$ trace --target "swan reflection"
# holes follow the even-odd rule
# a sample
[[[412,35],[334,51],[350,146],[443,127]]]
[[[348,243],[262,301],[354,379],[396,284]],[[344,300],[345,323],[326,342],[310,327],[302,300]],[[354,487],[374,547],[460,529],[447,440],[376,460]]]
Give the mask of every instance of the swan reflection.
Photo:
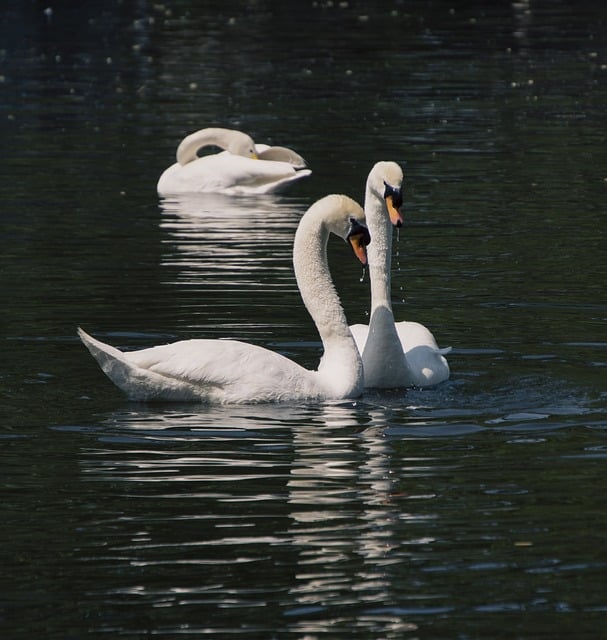
[[[309,203],[297,197],[283,196],[231,197],[220,194],[183,194],[164,198],[159,201],[162,214],[159,225],[162,235],[162,250],[160,262],[164,287],[173,312],[170,325],[188,329],[204,330],[201,337],[231,337],[248,341],[259,333],[264,346],[276,332],[278,317],[290,326],[295,320],[282,314],[277,317],[276,309],[301,304],[292,263],[293,244],[296,228]]]
[[[126,496],[116,510],[116,521],[132,535],[110,549],[132,565],[153,570],[158,565],[195,566],[205,572],[180,600],[175,592],[142,594],[151,598],[175,598],[180,605],[191,597],[200,606],[229,600],[234,605],[256,598],[262,607],[278,597],[291,631],[329,630],[331,616],[315,616],[313,621],[300,612],[309,607],[353,606],[351,622],[382,630],[391,638],[409,622],[389,614],[389,605],[395,601],[403,566],[423,539],[410,533],[425,520],[420,500],[408,500],[401,485],[402,473],[392,473],[392,465],[401,463],[384,431],[391,416],[386,408],[359,403],[341,402],[320,405],[203,407],[184,405],[165,410],[146,407],[109,415],[101,425],[98,448],[81,452],[82,471],[88,480],[106,483]],[[105,513],[105,526],[114,526]],[[416,461],[412,458],[408,462],[413,470]]]
[[[175,280],[170,284],[199,284],[210,275],[230,283],[243,278],[248,281],[258,279],[260,271],[270,269],[286,272],[292,277],[291,257],[293,240],[296,228],[307,206],[303,200],[294,198],[262,197],[235,198],[219,194],[185,194],[160,199],[160,206],[163,213],[160,227],[164,232],[162,265],[176,273]]]

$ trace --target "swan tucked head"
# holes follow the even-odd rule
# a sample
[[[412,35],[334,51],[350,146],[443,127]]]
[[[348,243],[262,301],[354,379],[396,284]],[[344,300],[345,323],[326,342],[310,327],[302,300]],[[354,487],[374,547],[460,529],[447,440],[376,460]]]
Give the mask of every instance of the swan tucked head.
[[[400,212],[403,202],[402,189],[403,191],[403,172],[401,168],[397,163],[389,161],[383,161],[375,164],[369,175],[367,182],[367,188],[378,198],[384,201],[391,221],[394,226],[399,227],[403,225],[403,219]]]
[[[246,134],[242,132],[234,130],[228,130],[229,134],[226,137],[227,144],[225,147],[226,150],[235,155],[251,158],[258,158],[256,151],[255,144],[252,138]]]

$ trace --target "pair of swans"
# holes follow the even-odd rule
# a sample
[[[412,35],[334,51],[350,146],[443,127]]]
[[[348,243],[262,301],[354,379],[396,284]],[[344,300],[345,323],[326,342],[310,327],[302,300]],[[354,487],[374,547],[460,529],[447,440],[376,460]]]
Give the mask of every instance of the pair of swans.
[[[237,341],[196,339],[130,352],[122,352],[93,338],[79,328],[80,337],[108,377],[133,400],[202,401],[212,403],[230,403],[345,399],[359,396],[365,387],[387,388],[435,385],[449,377],[449,368],[443,350],[439,349],[430,331],[418,323],[404,322],[395,324],[390,301],[390,265],[392,226],[403,224],[398,209],[402,203],[402,169],[394,162],[380,162],[374,166],[367,180],[364,210],[347,196],[326,196],[311,206],[301,219],[294,240],[293,260],[297,282],[303,300],[319,331],[324,351],[318,370],[310,371],[281,355],[258,346]],[[348,240],[362,263],[366,263],[368,253],[371,282],[372,305],[369,325],[348,325],[328,269],[327,244],[330,232]],[[366,216],[369,232],[362,223]]]
[[[219,128],[205,128],[189,135],[179,144],[176,155],[176,162],[163,172],[157,184],[157,190],[160,195],[169,195],[202,192],[220,192],[229,195],[255,195],[280,192],[294,182],[310,175],[311,171],[307,169],[305,160],[293,150],[284,147],[255,144],[251,137],[241,131]],[[199,150],[209,146],[222,148],[223,152],[198,157]]]

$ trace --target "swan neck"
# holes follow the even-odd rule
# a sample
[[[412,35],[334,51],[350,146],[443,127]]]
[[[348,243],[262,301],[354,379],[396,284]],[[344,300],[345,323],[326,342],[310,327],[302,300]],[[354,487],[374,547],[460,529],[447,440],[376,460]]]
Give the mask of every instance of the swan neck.
[[[321,376],[325,373],[327,387],[339,385],[344,397],[348,395],[356,395],[362,391],[362,360],[348,326],[345,314],[330,274],[327,256],[327,247],[329,232],[321,217],[312,215],[308,212],[302,219],[295,236],[293,255],[293,260],[297,282],[303,301],[318,330],[323,346],[324,352],[319,368]]]
[[[184,165],[198,158],[198,151],[202,148],[208,146],[215,146],[225,150],[229,147],[232,131],[220,128],[206,128],[189,135],[183,139],[178,148],[176,154],[176,159],[179,164]]]
[[[344,335],[349,334],[344,311],[330,275],[327,256],[327,247],[329,231],[323,224],[312,224],[304,218],[300,224],[295,237],[293,256],[293,260],[297,282],[302,298],[307,309],[314,321],[323,340],[330,338],[339,330],[345,328]]]
[[[368,184],[365,199],[365,215],[371,238],[371,242],[367,248],[371,289],[371,304],[372,310],[379,306],[387,307],[391,312],[391,277],[392,227],[382,198],[375,194]]]

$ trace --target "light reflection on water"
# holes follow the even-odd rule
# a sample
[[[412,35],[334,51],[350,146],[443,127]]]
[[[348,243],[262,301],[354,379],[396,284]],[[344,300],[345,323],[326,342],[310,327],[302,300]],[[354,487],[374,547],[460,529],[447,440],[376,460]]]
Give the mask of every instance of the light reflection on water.
[[[288,271],[289,277],[292,273],[291,258],[295,230],[307,206],[301,201],[271,197],[234,198],[215,194],[193,194],[161,199],[162,219],[160,227],[165,233],[162,266],[177,269],[177,279],[166,284],[202,287],[210,282],[205,279],[205,272],[222,272],[226,274],[223,280],[218,273],[211,283],[216,286],[232,286],[239,281],[244,287],[250,282],[258,284],[261,272],[268,269]]]
[[[503,417],[513,423],[494,425],[473,414],[466,417],[478,428],[457,428],[458,410],[429,405],[432,395],[420,392],[393,406],[389,397],[372,402],[341,403],[316,406],[279,406],[204,408],[181,407],[154,409],[138,406],[111,414],[90,429],[79,427],[59,429],[87,436],[78,459],[83,482],[94,484],[91,507],[103,500],[103,515],[88,523],[84,537],[107,537],[104,550],[81,560],[104,572],[104,585],[88,591],[86,597],[111,602],[117,596],[164,608],[166,629],[177,628],[180,612],[187,617],[189,633],[216,632],[230,628],[215,607],[233,609],[242,625],[268,632],[257,612],[262,607],[273,619],[272,633],[318,633],[362,627],[395,639],[402,632],[439,624],[442,616],[491,612],[498,617],[512,611],[544,614],[583,607],[590,613],[600,600],[578,601],[575,591],[565,587],[573,571],[583,571],[591,582],[607,567],[605,562],[584,560],[571,568],[559,558],[559,527],[548,505],[559,498],[568,479],[550,474],[554,464],[574,470],[577,461],[566,462],[558,448],[558,422],[538,433],[535,423],[552,419],[536,412]],[[604,417],[595,415],[587,428],[607,429]],[[567,515],[582,524],[587,516],[572,505]],[[606,452],[577,450],[591,469],[592,457]],[[131,583],[124,571],[127,566],[138,570],[140,583]],[[500,465],[492,467],[485,451],[494,450]],[[166,575],[163,586],[152,586],[153,575]]]
[[[247,13],[230,0],[176,3],[95,3],[44,13],[31,3],[2,4],[0,131],[2,135],[0,267],[6,325],[0,386],[3,487],[1,636],[9,638],[121,637],[340,638],[533,638],[558,635],[595,640],[604,630],[606,405],[605,202],[605,7],[594,2],[448,3],[379,3],[372,13],[357,3],[247,3]],[[191,337],[232,337],[264,344],[315,368],[319,355],[318,337],[298,295],[291,263],[292,238],[299,218],[312,201],[337,191],[361,200],[367,171],[381,158],[405,165],[405,223],[394,246],[393,294],[396,317],[430,325],[441,345],[451,345],[452,379],[434,390],[368,394],[353,404],[243,407],[147,406],[125,402],[73,335],[77,324],[127,349]],[[232,126],[302,152],[314,172],[309,180],[280,197],[232,199],[209,195],[157,200],[155,184],[184,134],[206,125]],[[329,246],[332,271],[350,322],[366,321],[370,291],[344,246]]]

